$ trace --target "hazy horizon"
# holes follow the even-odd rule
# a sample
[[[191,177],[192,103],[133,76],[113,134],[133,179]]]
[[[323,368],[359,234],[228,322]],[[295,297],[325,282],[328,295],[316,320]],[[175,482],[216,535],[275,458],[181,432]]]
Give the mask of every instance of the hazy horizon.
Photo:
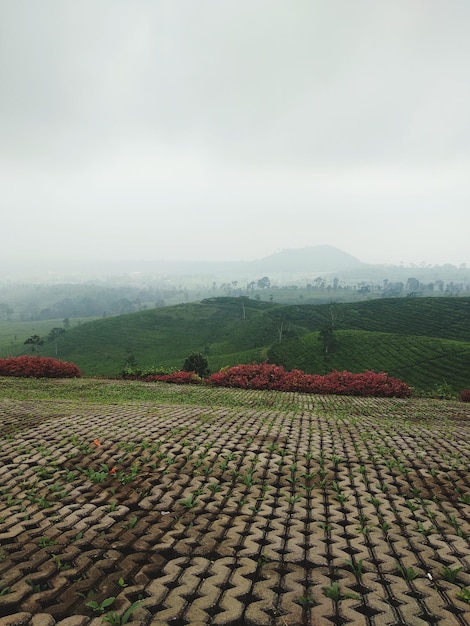
[[[297,0],[287,3],[282,0],[180,0],[84,0],[78,4],[52,0],[15,2],[0,0],[0,164],[2,217],[0,263],[6,273],[18,266],[34,269],[43,265],[96,264],[115,261],[253,261],[287,249],[330,244],[368,264],[469,265],[470,147],[469,4],[463,0],[397,0],[383,4],[372,0]]]

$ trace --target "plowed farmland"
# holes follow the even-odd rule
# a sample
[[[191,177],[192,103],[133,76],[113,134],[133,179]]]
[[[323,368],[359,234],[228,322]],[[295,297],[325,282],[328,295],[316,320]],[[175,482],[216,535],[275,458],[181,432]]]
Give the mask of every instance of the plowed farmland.
[[[1,380],[0,403],[0,624],[85,624],[200,625],[424,625],[461,626],[470,624],[470,406],[463,403],[422,399],[357,398],[171,386],[162,384],[104,381],[29,382]]]

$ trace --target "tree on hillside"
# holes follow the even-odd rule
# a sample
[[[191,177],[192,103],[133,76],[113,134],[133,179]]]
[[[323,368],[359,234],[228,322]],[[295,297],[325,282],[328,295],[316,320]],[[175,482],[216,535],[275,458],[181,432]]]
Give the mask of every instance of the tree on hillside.
[[[37,335],[32,335],[32,336],[28,338],[24,341],[24,345],[30,345],[31,347],[31,353],[34,354],[38,354],[39,352],[39,347],[43,345],[44,344],[44,340],[40,337]]]
[[[58,343],[59,337],[65,333],[65,328],[57,327],[53,328],[52,328],[47,337],[47,341],[50,342],[54,342],[55,352],[56,357],[58,354]]]
[[[246,313],[245,302],[249,300],[248,296],[239,296],[242,306],[242,320],[245,321],[246,319]]]
[[[7,321],[11,321],[11,316],[13,315],[14,311],[12,307],[6,303],[2,302],[0,302],[0,317],[5,320]]]
[[[185,360],[183,366],[183,371],[190,372],[194,372],[203,379],[209,376],[210,372],[207,358],[202,354],[198,352],[192,352]]]
[[[335,338],[332,326],[326,326],[320,330],[320,334],[319,339],[322,343],[324,360],[325,374],[328,370],[328,360],[329,356],[335,345]]]
[[[126,370],[135,371],[137,370],[138,363],[137,358],[136,358],[134,353],[129,349],[127,349],[127,353],[126,357],[124,361],[123,368],[126,372]]]
[[[270,281],[269,277],[265,276],[263,277],[257,281],[257,284],[258,288],[262,289],[269,288],[271,284]]]

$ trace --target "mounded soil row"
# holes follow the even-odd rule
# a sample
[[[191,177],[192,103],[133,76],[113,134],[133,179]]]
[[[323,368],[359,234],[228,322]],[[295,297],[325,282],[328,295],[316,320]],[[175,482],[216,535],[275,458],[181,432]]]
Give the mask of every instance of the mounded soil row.
[[[470,421],[466,405],[440,401],[317,397],[256,392],[256,398],[266,398],[266,410],[250,407],[253,394],[233,389],[233,394],[246,394],[246,406],[165,405],[153,402],[104,405],[66,401],[0,401],[0,625],[67,626],[131,623],[146,625],[261,625],[342,624],[393,626],[436,624],[455,626],[470,625]]]

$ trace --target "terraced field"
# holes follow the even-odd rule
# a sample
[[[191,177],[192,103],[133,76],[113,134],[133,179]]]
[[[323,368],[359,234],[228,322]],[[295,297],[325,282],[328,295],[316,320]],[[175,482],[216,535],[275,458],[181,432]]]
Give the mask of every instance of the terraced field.
[[[24,381],[0,380],[0,624],[66,624],[74,626],[133,623],[149,625],[344,625],[396,626],[434,624],[454,626],[470,625],[470,406],[462,403],[419,399],[371,399],[218,389],[111,381]]]
[[[406,382],[417,389],[430,391],[434,390],[447,381],[451,381],[455,391],[463,390],[468,384],[468,375],[470,359],[470,342],[439,339],[430,337],[412,336],[404,337],[396,334],[379,332],[353,331],[335,331],[335,343],[328,356],[328,365],[326,369],[318,333],[308,333],[296,339],[271,347],[268,354],[272,362],[281,364],[288,369],[298,368],[311,373],[347,369],[348,371],[359,372],[369,369],[378,372],[383,371]]]

